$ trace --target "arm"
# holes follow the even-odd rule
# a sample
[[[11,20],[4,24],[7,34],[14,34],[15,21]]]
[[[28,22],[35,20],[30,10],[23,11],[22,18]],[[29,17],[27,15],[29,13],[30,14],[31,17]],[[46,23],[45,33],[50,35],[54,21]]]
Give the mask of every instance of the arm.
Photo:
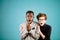
[[[30,33],[31,33],[33,38],[36,39],[37,39],[41,36],[37,33],[39,33],[39,29],[37,30],[36,31],[37,27],[36,26],[36,29],[35,30],[31,30]]]
[[[39,35],[44,39],[45,39],[45,35],[41,32],[40,27],[39,25],[38,27],[39,31]]]
[[[45,39],[45,35],[40,31],[39,33],[42,38]]]
[[[20,38],[21,40],[26,38],[27,37],[27,33],[29,33],[25,30],[24,29],[22,25],[20,25]]]
[[[34,30],[32,30],[28,33],[32,34],[30,35],[34,40],[35,38],[35,40],[39,38],[39,37],[38,33],[34,32]]]
[[[50,40],[51,31],[51,27],[49,25],[48,28],[47,27],[45,35],[46,37],[45,38],[46,40]]]
[[[52,27],[47,27],[45,30],[45,31],[44,35],[41,31],[40,29],[40,34],[42,38],[42,39],[49,40],[50,40],[51,28]]]

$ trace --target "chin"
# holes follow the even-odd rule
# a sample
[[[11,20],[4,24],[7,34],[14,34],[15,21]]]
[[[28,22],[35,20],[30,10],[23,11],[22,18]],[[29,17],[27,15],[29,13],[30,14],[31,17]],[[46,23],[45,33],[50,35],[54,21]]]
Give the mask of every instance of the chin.
[[[31,24],[31,22],[27,22],[30,24]]]
[[[43,24],[45,23],[40,23],[41,26],[45,25]]]

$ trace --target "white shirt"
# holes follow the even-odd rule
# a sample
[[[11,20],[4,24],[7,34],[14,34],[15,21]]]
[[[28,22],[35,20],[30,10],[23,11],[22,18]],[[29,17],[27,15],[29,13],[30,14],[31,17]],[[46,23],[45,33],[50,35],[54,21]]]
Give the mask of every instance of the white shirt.
[[[26,35],[25,34],[29,32],[26,30],[26,23],[20,24],[20,39],[23,40],[38,40],[39,36],[38,32],[39,34],[39,30],[36,30],[37,26],[38,26],[36,22],[32,22],[30,25],[31,29],[30,33],[36,38],[37,39],[35,39],[30,36],[28,36],[24,39],[23,39]]]

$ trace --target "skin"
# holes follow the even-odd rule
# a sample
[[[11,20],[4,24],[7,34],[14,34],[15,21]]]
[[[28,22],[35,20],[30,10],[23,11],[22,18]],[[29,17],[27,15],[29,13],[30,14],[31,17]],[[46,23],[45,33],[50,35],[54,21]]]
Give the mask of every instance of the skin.
[[[26,18],[27,21],[26,25],[27,31],[30,31],[31,29],[30,25],[32,22],[34,18],[34,15],[31,13],[27,13]]]
[[[38,23],[40,24],[38,25],[42,27],[46,22],[45,17],[39,17]],[[42,38],[45,39],[45,35],[41,32],[41,29],[39,33]]]
[[[26,22],[27,20],[26,25],[26,30],[29,32],[31,29],[30,24],[33,22],[34,16],[32,13],[27,13],[26,16]],[[27,35],[23,38],[25,39],[28,35],[28,33],[24,34]],[[34,38],[30,32],[30,37],[31,35],[34,39],[35,37]]]
[[[27,13],[26,18],[27,24],[26,22],[26,27],[28,32],[31,30],[30,24],[33,22],[34,16],[32,13]],[[29,33],[29,34],[32,38],[36,39],[34,36],[33,37],[31,33]],[[28,33],[27,32],[26,34],[28,37]]]
[[[38,22],[40,26],[43,26],[46,22],[45,17],[39,17],[39,18]]]

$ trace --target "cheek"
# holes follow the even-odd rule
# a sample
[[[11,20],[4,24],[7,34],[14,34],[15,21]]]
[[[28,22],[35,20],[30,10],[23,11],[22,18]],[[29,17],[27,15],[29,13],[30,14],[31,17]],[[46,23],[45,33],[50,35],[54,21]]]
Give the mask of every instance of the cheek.
[[[32,21],[34,18],[31,18]]]
[[[43,21],[40,20],[37,22],[41,23]]]
[[[27,16],[26,19],[28,19]]]
[[[42,21],[42,23],[45,23],[45,21]]]
[[[33,20],[33,18],[30,18],[30,20]]]
[[[41,23],[39,20],[38,23]]]

